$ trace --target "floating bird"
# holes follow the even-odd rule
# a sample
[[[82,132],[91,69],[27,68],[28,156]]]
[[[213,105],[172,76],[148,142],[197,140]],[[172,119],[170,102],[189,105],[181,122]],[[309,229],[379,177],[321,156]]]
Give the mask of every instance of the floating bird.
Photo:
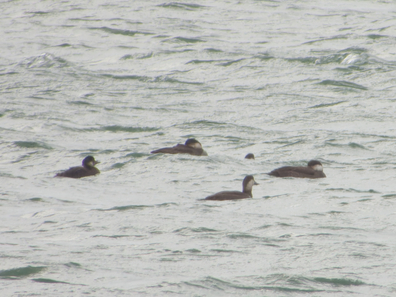
[[[244,178],[243,183],[243,190],[242,192],[238,191],[223,191],[209,196],[204,199],[205,200],[216,200],[220,201],[225,200],[234,200],[239,199],[252,198],[252,189],[253,185],[258,185],[254,179],[253,175],[248,175]]]
[[[322,178],[326,177],[326,176],[323,171],[323,166],[320,161],[314,160],[312,160],[308,162],[308,166],[306,167],[302,167],[287,166],[276,169],[267,174],[278,177],[286,177],[309,178]]]
[[[78,178],[95,175],[100,173],[100,171],[94,166],[99,163],[101,163],[97,161],[91,156],[87,156],[82,162],[82,166],[80,166],[72,167],[65,171],[57,174],[56,175],[55,177],[61,177]]]
[[[163,148],[156,150],[150,152],[153,154],[161,153],[170,154],[188,154],[198,156],[207,156],[207,154],[205,150],[204,151],[200,142],[199,143],[196,139],[190,138],[192,139],[187,139],[184,145],[182,144],[177,144],[176,146]]]
[[[255,159],[255,158],[254,154],[250,153],[248,153],[245,157],[245,159]]]

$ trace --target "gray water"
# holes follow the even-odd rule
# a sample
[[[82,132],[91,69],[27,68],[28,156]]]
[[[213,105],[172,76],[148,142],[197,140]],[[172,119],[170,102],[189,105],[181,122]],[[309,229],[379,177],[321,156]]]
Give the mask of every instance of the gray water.
[[[178,2],[148,1],[71,1],[3,1],[0,5],[0,181],[0,296],[374,296],[394,296],[396,292],[396,185],[395,117],[396,105],[396,9],[394,1],[194,1]],[[283,165],[304,165],[311,159],[321,160],[328,178],[315,180],[270,177],[266,173]],[[251,173],[260,185],[253,188],[253,199],[217,202],[199,200],[218,191],[241,189],[242,178]],[[181,143],[191,137],[199,139],[209,157],[183,155],[150,155],[152,150]],[[78,166],[87,154],[99,160],[100,175],[81,179],[53,178],[55,174],[72,166]],[[246,153],[254,153],[257,160],[244,160]]]

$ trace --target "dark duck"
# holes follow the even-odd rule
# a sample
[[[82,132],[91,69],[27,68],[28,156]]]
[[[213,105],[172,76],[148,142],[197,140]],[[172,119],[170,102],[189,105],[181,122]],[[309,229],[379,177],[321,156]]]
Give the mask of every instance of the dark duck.
[[[245,159],[255,159],[255,158],[254,154],[250,153],[248,153],[245,157]]]
[[[272,176],[279,177],[286,177],[309,178],[325,178],[326,176],[323,171],[323,166],[320,161],[315,160],[311,160],[306,167],[300,166],[302,167],[287,166],[276,169],[275,169],[269,173],[268,174]]]
[[[238,191],[223,191],[209,196],[204,199],[205,200],[215,200],[219,201],[228,200],[234,200],[239,199],[252,198],[252,189],[253,185],[258,185],[254,179],[253,175],[248,175],[244,178],[243,183],[243,190],[242,192]]]
[[[80,166],[72,167],[65,171],[57,174],[56,175],[55,177],[63,177],[76,178],[80,178],[88,176],[92,176],[100,173],[100,171],[94,166],[99,163],[99,162],[95,160],[93,156],[87,156],[82,162],[82,166]]]
[[[191,138],[186,140],[185,144],[177,144],[176,146],[163,148],[156,150],[150,152],[153,154],[161,153],[168,154],[188,154],[198,156],[207,156],[207,154],[205,150],[203,150],[201,143],[196,140],[196,139]]]

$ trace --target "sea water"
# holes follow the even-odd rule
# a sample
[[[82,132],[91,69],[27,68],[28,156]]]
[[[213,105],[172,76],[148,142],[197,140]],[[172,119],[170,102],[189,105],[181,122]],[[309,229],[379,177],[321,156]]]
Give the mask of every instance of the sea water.
[[[396,294],[396,184],[395,118],[396,104],[396,7],[393,1],[187,1],[183,2],[143,1],[72,1],[2,1],[0,21],[0,286],[1,296],[368,296],[392,296]],[[282,166],[304,166],[312,159],[320,160],[327,178],[317,180],[270,177],[267,172]],[[223,190],[242,190],[242,179],[250,173],[260,185],[253,187],[253,198],[236,201],[202,201],[207,196]],[[78,165],[87,154],[99,160],[100,175],[79,179],[53,178],[56,173]],[[153,150],[185,142],[189,138],[197,138],[209,156],[149,154]],[[244,160],[246,153],[254,153],[255,160]]]

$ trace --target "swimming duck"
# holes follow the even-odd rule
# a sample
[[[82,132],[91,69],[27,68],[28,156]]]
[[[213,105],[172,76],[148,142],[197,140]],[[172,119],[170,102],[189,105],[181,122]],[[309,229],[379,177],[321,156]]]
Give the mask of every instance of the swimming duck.
[[[80,166],[72,167],[65,171],[57,174],[56,175],[55,177],[61,177],[78,178],[95,175],[100,173],[100,171],[94,166],[99,163],[101,163],[97,161],[91,156],[87,156],[82,162],[82,166]]]
[[[286,177],[309,178],[322,178],[326,177],[326,176],[323,171],[323,166],[320,161],[314,160],[312,160],[308,162],[308,166],[306,167],[302,167],[287,166],[276,169],[275,169],[269,173],[268,174],[272,176],[281,177]]]
[[[252,198],[252,189],[253,185],[258,185],[254,179],[253,175],[248,175],[244,178],[243,183],[243,190],[242,192],[238,191],[223,191],[209,196],[204,199],[205,200],[216,200],[220,201],[227,200],[234,200],[239,199]]]
[[[187,139],[184,145],[182,144],[177,144],[176,146],[163,148],[156,150],[150,152],[153,154],[161,153],[172,154],[187,154],[199,156],[207,156],[207,154],[205,150],[204,151],[200,142],[199,143],[196,139],[190,138],[192,139]]]

